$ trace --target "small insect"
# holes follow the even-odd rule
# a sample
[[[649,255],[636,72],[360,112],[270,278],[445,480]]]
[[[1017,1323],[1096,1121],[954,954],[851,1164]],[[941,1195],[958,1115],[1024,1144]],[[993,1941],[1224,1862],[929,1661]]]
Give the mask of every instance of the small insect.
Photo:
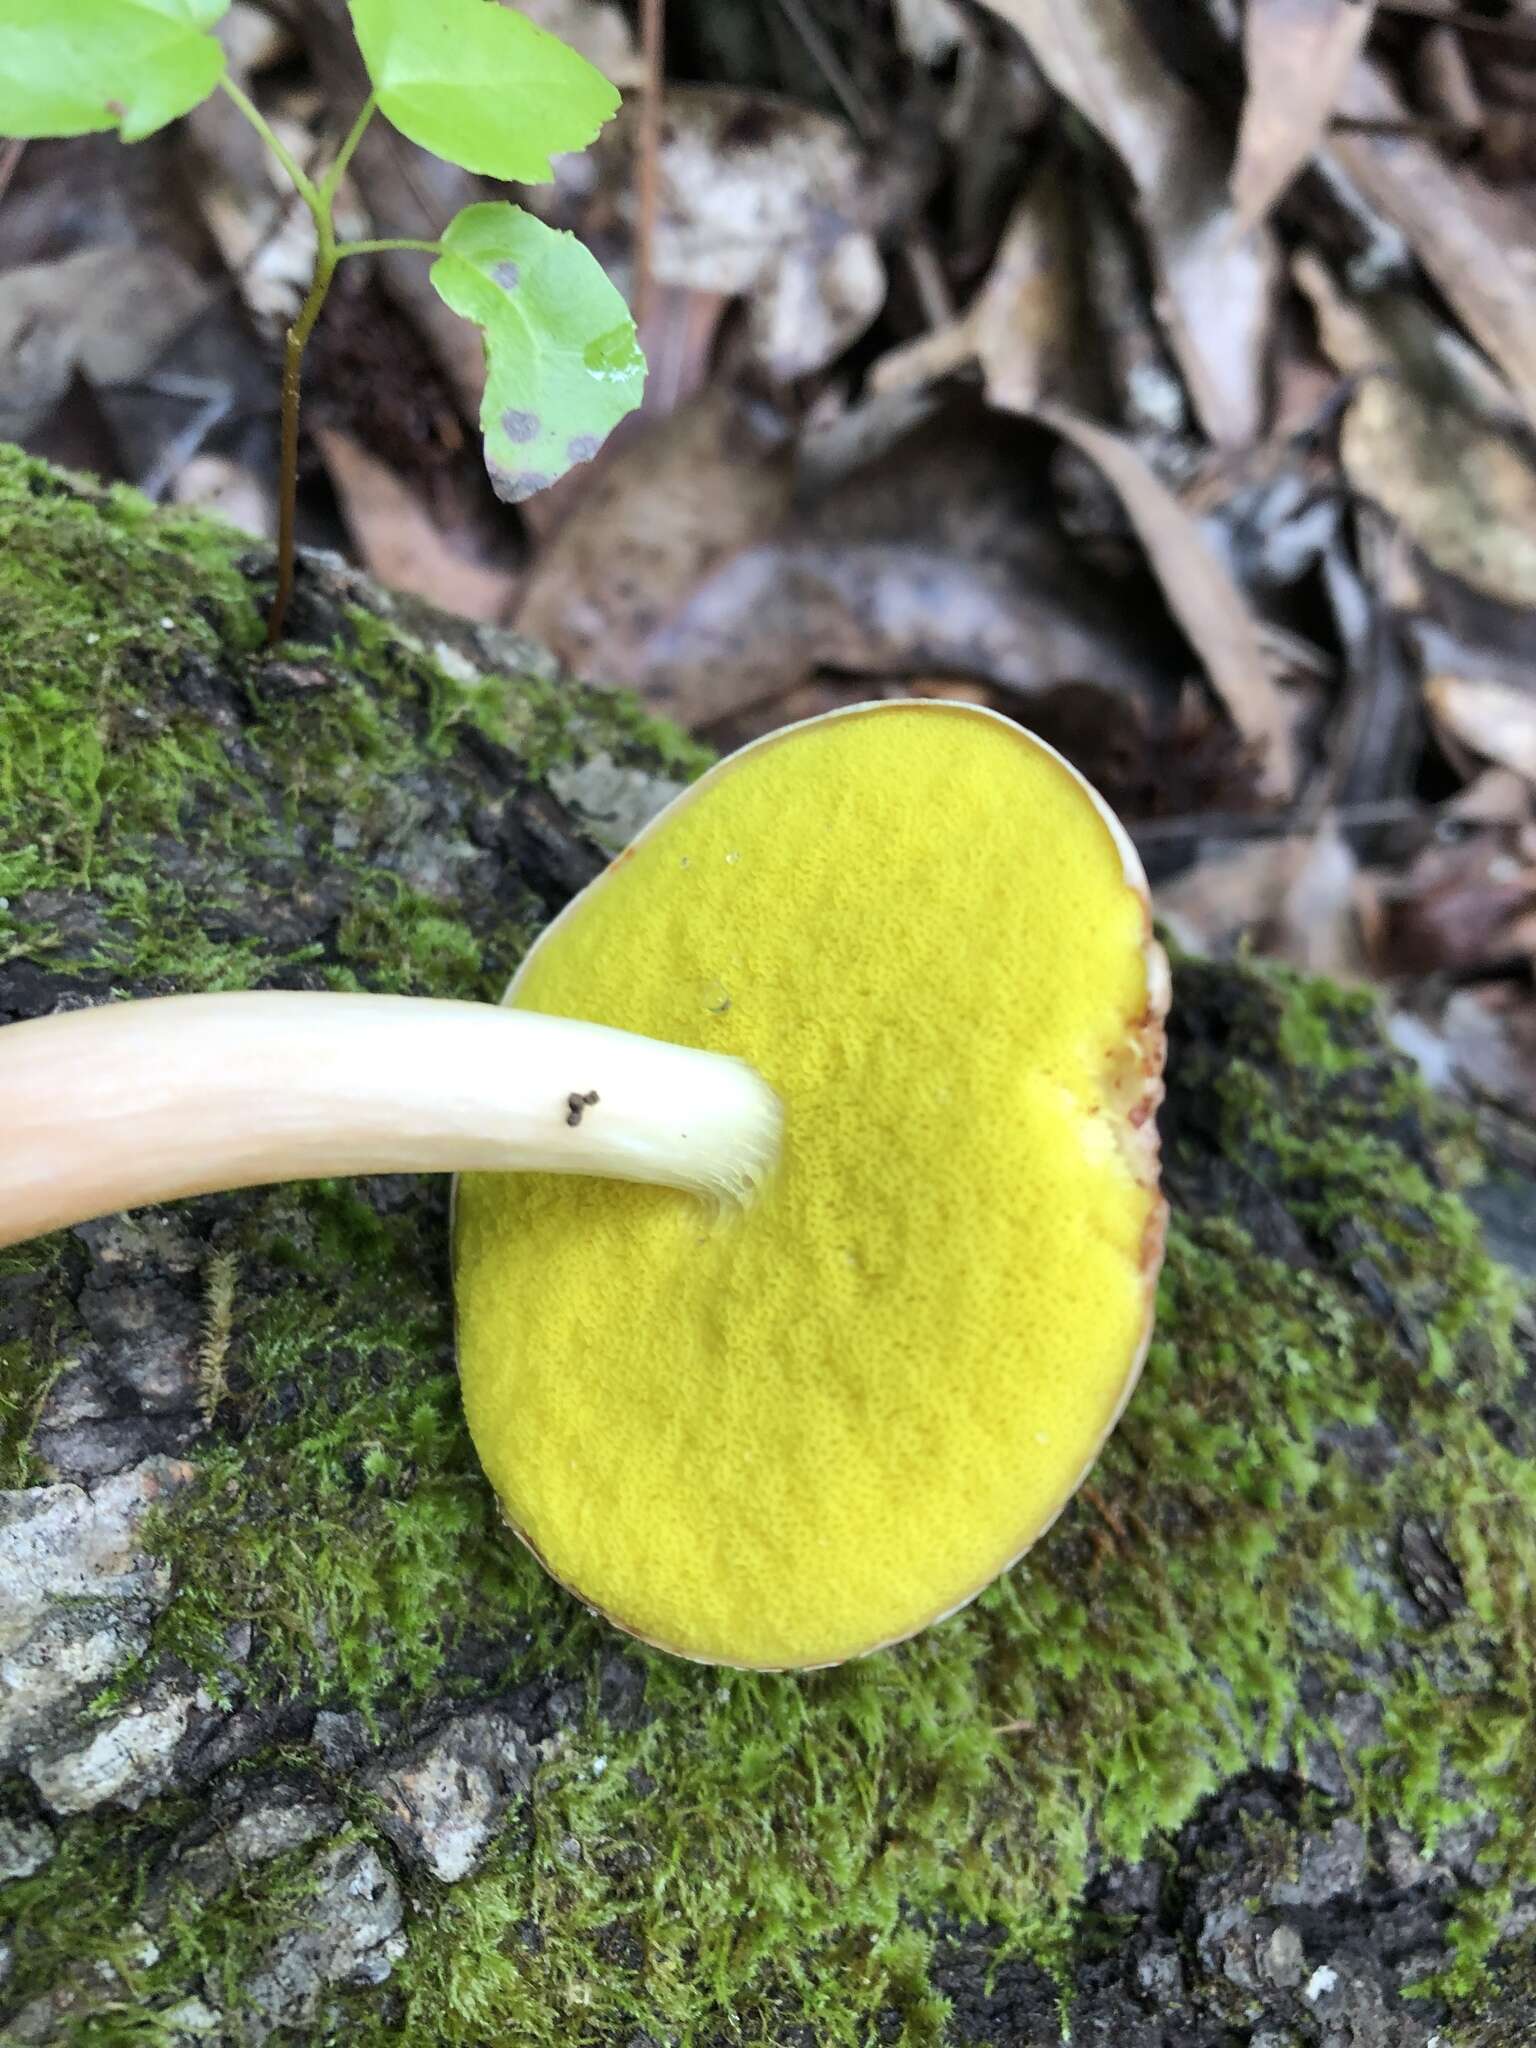
[[[597,1104],[599,1100],[598,1092],[593,1090],[585,1093],[572,1092],[568,1096],[567,1101],[568,1113],[566,1119],[567,1124],[573,1128],[579,1126],[586,1108]]]

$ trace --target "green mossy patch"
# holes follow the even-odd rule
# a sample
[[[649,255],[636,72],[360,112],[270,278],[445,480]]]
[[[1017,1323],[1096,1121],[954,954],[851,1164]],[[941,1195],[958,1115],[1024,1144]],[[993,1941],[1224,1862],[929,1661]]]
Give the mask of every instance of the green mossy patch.
[[[325,644],[289,643],[268,663],[245,537],[197,517],[157,513],[132,491],[81,492],[46,467],[0,450],[0,616],[6,621],[0,713],[0,958],[67,956],[75,970],[97,969],[116,987],[238,988],[301,974],[342,985],[463,995],[491,994],[501,967],[487,968],[447,886],[437,901],[377,859],[381,837],[398,846],[430,821],[415,771],[450,759],[466,726],[504,747],[530,786],[555,766],[605,750],[664,775],[696,774],[707,756],[626,698],[531,674],[444,668],[416,636],[358,603],[343,607]],[[334,945],[274,948],[249,899],[251,884],[305,857],[348,888],[347,922]],[[200,856],[198,897],[190,901],[172,848]],[[66,912],[91,917],[95,943],[83,948]],[[206,887],[221,852],[228,858],[227,889]],[[526,918],[506,949],[514,960],[536,926]],[[234,662],[241,682],[234,695],[218,687]]]
[[[44,1402],[64,1367],[59,1329],[60,1311],[57,1289],[61,1261],[56,1243],[0,1248],[0,1283],[19,1288],[30,1309],[33,1300],[37,1309],[27,1317],[26,1336],[17,1335],[0,1344],[0,1490],[44,1483],[49,1476],[32,1449],[32,1435]]]
[[[190,1885],[156,1883],[156,1862],[173,1828],[198,1825],[198,1801],[162,1801],[153,1818],[115,1816],[77,1820],[44,1877],[14,1883],[5,1902],[25,1926],[32,1916],[45,1928],[66,1920],[74,1941],[58,1947],[50,1983],[78,1983],[81,2017],[61,2035],[94,2048],[183,2048],[189,2037],[178,2024],[176,2008],[191,1994],[235,2015],[251,2016],[243,1989],[284,1936],[304,1928],[315,1894],[312,1850],[300,1848],[275,1856],[260,1867],[259,1884],[238,1885],[210,1905],[204,1893]],[[353,1840],[358,1831],[346,1828],[333,1842]]]
[[[569,1692],[576,1715],[544,1743],[534,1791],[474,1875],[450,1887],[406,1871],[408,1949],[384,1989],[344,1994],[348,2039],[452,2044],[778,2041],[938,2043],[948,2037],[934,1945],[958,1923],[1061,1969],[1106,1931],[1083,1919],[1084,1891],[1103,1860],[1158,1856],[1211,1793],[1255,1768],[1307,1778],[1315,1752],[1341,1750],[1356,1818],[1393,1820],[1427,1850],[1462,1822],[1502,1815],[1457,1913],[1447,2041],[1473,2039],[1502,1915],[1536,1870],[1522,1816],[1536,1810],[1536,1473],[1510,1282],[1490,1264],[1455,1186],[1468,1152],[1381,1041],[1369,1002],[1268,970],[1183,964],[1179,970],[1167,1161],[1175,1209],[1157,1335],[1139,1391],[1085,1492],[1036,1551],[968,1611],[893,1652],[808,1678],[723,1674],[641,1651],[583,1613],[505,1538],[462,1426],[452,1368],[444,1191],[388,1184],[266,1191],[199,1204],[189,1213],[225,1263],[199,1481],[154,1521],[176,1588],[145,1661],[102,1696],[103,1712],[168,1659],[256,1705],[306,1695],[382,1728],[424,1703]],[[0,600],[16,624],[1,655],[0,857],[15,921],[0,948],[93,991],[290,982],[491,995],[552,903],[465,853],[465,818],[489,805],[468,728],[529,778],[601,748],[663,774],[691,773],[699,757],[621,701],[516,674],[459,682],[366,610],[267,664],[236,535],[151,514],[129,495],[79,499],[34,466],[0,459]],[[24,1928],[5,1997],[25,2000],[116,1941],[184,1810],[174,1798],[66,1825],[58,1860],[0,1897]],[[118,2008],[79,2019],[80,2042],[155,2041],[158,2010],[224,1958],[251,1959],[304,1909],[302,1856],[170,1917],[151,1964],[125,1962]],[[54,1241],[7,1257],[37,1295],[33,1334],[0,1363],[10,1483],[39,1477],[23,1445],[60,1349],[62,1250]],[[326,1779],[355,1830],[391,1858],[371,1811],[288,1735],[267,1755]],[[1432,1599],[1405,1558],[1405,1529],[1428,1528],[1446,1566]],[[1363,1749],[1337,1742],[1339,1702],[1367,1700],[1378,1731]],[[311,892],[315,913],[265,926],[252,905],[282,890]],[[231,1679],[230,1629],[252,1628],[250,1661]],[[452,817],[426,761],[469,792]],[[220,1965],[209,1986],[235,2000],[240,1968]]]

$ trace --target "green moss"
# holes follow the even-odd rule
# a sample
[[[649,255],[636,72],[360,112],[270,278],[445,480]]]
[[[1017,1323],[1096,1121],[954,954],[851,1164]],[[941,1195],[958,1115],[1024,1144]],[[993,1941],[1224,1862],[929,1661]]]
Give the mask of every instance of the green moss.
[[[345,957],[366,959],[378,963],[368,985],[383,992],[473,998],[486,995],[482,954],[472,935],[435,902],[388,875],[350,908],[338,927],[338,944]],[[329,977],[336,986],[362,986],[354,972],[343,970]]]
[[[222,1437],[203,1458],[196,1498],[161,1516],[147,1539],[172,1555],[183,1588],[158,1630],[153,1654],[173,1653],[211,1679],[224,1669],[230,1622],[248,1621],[262,1630],[273,1689],[319,1671],[326,1688],[370,1711],[390,1689],[421,1690],[437,1680],[448,1640],[473,1616],[493,1622],[526,1606],[537,1585],[537,1570],[495,1528],[462,1423],[449,1355],[448,1309],[438,1286],[446,1221],[438,1205],[411,1217],[408,1235],[343,1185],[323,1184],[285,1211],[268,1209],[261,1219],[262,1255],[289,1282],[236,1302]],[[343,1318],[305,1279],[317,1270],[344,1272],[363,1312]]]
[[[1209,1793],[1256,1765],[1284,1771],[1329,1737],[1335,1697],[1374,1695],[1381,1739],[1350,1762],[1356,1812],[1405,1825],[1425,1846],[1477,1812],[1509,1815],[1482,1858],[1490,1885],[1462,1901],[1449,1994],[1472,2025],[1502,1904],[1536,1878],[1536,1851],[1516,1819],[1534,1809],[1536,1475],[1511,1332],[1515,1301],[1452,1188],[1468,1155],[1382,1044],[1368,1003],[1267,970],[1181,967],[1168,1167],[1178,1199],[1155,1342],[1140,1389],[1086,1491],[1037,1550],[968,1611],[896,1651],[812,1677],[733,1676],[626,1649],[643,1682],[643,1712],[600,1711],[620,1640],[563,1596],[503,1534],[464,1433],[453,1376],[443,1191],[335,1186],[260,1192],[192,1212],[225,1260],[222,1340],[198,1482],[155,1520],[175,1587],[150,1649],[225,1687],[230,1625],[249,1621],[256,1646],[240,1681],[258,1704],[298,1689],[376,1720],[421,1698],[569,1685],[588,1703],[478,1874],[450,1888],[413,1878],[408,1950],[384,1992],[350,1993],[346,2031],[362,2042],[600,2044],[645,2030],[687,2044],[781,2039],[796,2025],[825,2048],[946,2038],[933,1945],[957,1921],[1062,1968],[1106,1932],[1082,1915],[1096,1862],[1160,1854]],[[460,683],[361,608],[267,665],[234,539],[155,520],[122,495],[99,514],[36,471],[0,457],[0,515],[14,600],[53,609],[0,652],[11,749],[0,785],[0,856],[19,863],[10,952],[127,988],[273,981],[494,994],[550,905],[476,854],[467,821],[508,798],[464,736],[491,737],[526,777],[599,748],[662,772],[691,773],[701,757],[623,702],[523,675]],[[135,1818],[71,1823],[60,1860],[26,1884],[27,1936],[14,1981],[29,1996],[82,1955],[105,1953],[135,1909],[135,1869],[181,1811],[164,1801]],[[302,1855],[183,1915],[117,2016],[80,2022],[79,2040],[154,2039],[154,2009],[218,1955],[251,1959],[301,1905]],[[58,1354],[57,1243],[15,1254],[43,1309],[5,1371],[11,1475],[38,1477],[21,1445]],[[1413,1615],[1397,1555],[1406,1519],[1432,1522],[1463,1590],[1445,1613]],[[1368,1440],[1381,1469],[1367,1484],[1356,1461]]]
[[[63,2037],[86,2048],[178,2048],[188,2036],[175,2025],[175,2006],[192,1994],[230,2014],[237,2027],[250,2008],[244,1989],[284,1936],[306,1927],[316,1889],[314,1846],[288,1850],[212,1895],[160,1867],[173,1827],[195,1825],[201,1817],[195,1801],[164,1801],[153,1818],[88,1818],[75,1823],[48,1869],[9,1888],[5,1903],[31,1937],[21,1945],[19,1973],[5,1987],[25,1999],[64,1987],[76,2011],[62,2013]],[[346,1843],[356,1832],[346,1829],[327,1844]]]
[[[24,1997],[51,1989],[87,1958],[99,1958],[110,1965],[125,1959],[138,1940],[131,1931],[143,1896],[148,1856],[163,1837],[162,1821],[178,1817],[169,1801],[154,1822],[125,1821],[122,1815],[81,1817],[67,1832],[54,1856],[41,1872],[7,1886],[4,1906],[31,1935],[21,1946],[19,1978],[7,1982],[7,1994],[18,1988]]]
[[[50,1389],[64,1369],[65,1355],[60,1333],[64,1315],[57,1290],[64,1258],[58,1239],[45,1244],[0,1248],[0,1287],[16,1287],[27,1309],[28,1334],[0,1345],[0,1490],[43,1483],[49,1475],[31,1447],[32,1432]]]
[[[92,880],[99,828],[109,806],[116,810],[121,837],[147,840],[176,826],[189,777],[211,766],[206,737],[190,718],[162,721],[139,706],[168,669],[233,644],[253,645],[258,627],[249,593],[231,564],[239,537],[193,519],[159,518],[131,492],[114,492],[99,506],[79,502],[41,467],[5,457],[0,487],[9,498],[0,561],[0,613],[7,621],[6,667],[29,682],[0,696],[0,804],[30,821],[26,835],[6,836],[0,860],[0,886],[7,894]],[[141,687],[105,698],[95,680],[104,672],[133,676]]]
[[[202,519],[156,513],[132,491],[79,491],[45,466],[0,449],[0,614],[8,621],[0,677],[0,963],[20,955],[43,962],[62,950],[122,987],[236,988],[281,979],[460,995],[497,993],[541,919],[535,902],[504,906],[498,956],[486,961],[484,921],[471,931],[449,876],[435,897],[414,884],[397,855],[432,824],[415,772],[422,761],[448,761],[465,726],[492,737],[534,786],[552,765],[604,751],[670,775],[698,772],[707,756],[627,698],[536,675],[447,669],[397,625],[354,602],[340,607],[328,640],[286,643],[276,664],[265,661],[260,610],[241,566],[250,549],[244,536]],[[321,863],[346,893],[337,931],[276,947],[251,897],[253,878],[277,891]],[[97,935],[84,953],[58,916],[88,891]],[[243,673],[236,693],[210,686],[234,661]]]

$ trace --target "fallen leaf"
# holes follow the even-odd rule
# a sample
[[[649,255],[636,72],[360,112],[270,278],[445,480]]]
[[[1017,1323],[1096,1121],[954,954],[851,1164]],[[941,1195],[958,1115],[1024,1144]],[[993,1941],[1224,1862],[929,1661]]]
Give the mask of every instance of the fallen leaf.
[[[214,32],[225,51],[228,70],[238,81],[286,62],[296,54],[297,42],[291,26],[251,0],[233,0],[228,13],[217,23]]]
[[[1154,913],[1180,950],[1205,957],[1229,955],[1271,911],[1297,861],[1297,842],[1287,839],[1262,839],[1240,846],[1207,842],[1193,866],[1173,878],[1156,883],[1153,892]]]
[[[1491,767],[1480,772],[1446,807],[1450,814],[1474,824],[1520,826],[1531,821],[1536,810],[1530,780],[1512,770],[1502,767]]]
[[[1455,992],[1447,1003],[1440,1024],[1458,1075],[1478,1095],[1527,1118],[1536,1115],[1536,1002],[1527,992],[1507,983]]]
[[[915,679],[906,684],[901,694],[914,698],[969,704],[985,708],[995,708],[995,692],[973,683],[962,683],[939,679]]]
[[[921,391],[976,362],[978,350],[969,317],[960,317],[893,348],[872,365],[867,382],[870,390],[877,395]]]
[[[518,581],[510,570],[474,561],[452,547],[420,497],[411,492],[397,474],[355,440],[333,428],[317,427],[313,433],[334,485],[348,531],[366,568],[388,587],[427,599],[444,609],[472,619],[495,622],[505,617]]]
[[[1082,247],[1083,287],[1090,314],[1090,335],[1081,370],[1091,387],[1107,382],[1111,401],[1107,412],[1130,433],[1191,438],[1190,395],[1144,282],[1146,264],[1142,232],[1100,166],[1080,166],[1074,196],[1075,229]],[[1096,389],[1086,410],[1097,414],[1106,411]]]
[[[721,754],[733,752],[775,730],[860,703],[911,694],[904,685],[891,686],[863,680],[851,684],[819,680],[798,686],[777,698],[766,699],[715,724],[699,729],[709,745]]]
[[[661,624],[723,560],[774,531],[790,505],[793,478],[787,453],[765,445],[749,414],[721,385],[662,421],[640,424],[613,455],[583,498],[579,517],[568,520],[538,555],[519,610],[519,624],[581,675],[624,684],[638,682],[646,667],[646,647]]]
[[[1138,730],[1160,731],[1177,707],[1170,683],[1181,651],[1141,573],[1127,585],[1087,572],[1058,524],[1049,484],[1050,442],[1037,428],[991,411],[977,398],[959,394],[914,416],[906,396],[872,400],[802,449],[796,468],[796,508],[762,547],[726,562],[658,633],[648,656],[653,682],[727,710],[832,671],[883,679],[947,679],[996,687],[1032,704],[1067,682],[1088,681],[1122,706]]]
[[[1202,453],[1180,471],[1179,500],[1216,547],[1241,588],[1251,593],[1287,592],[1312,575],[1339,530],[1343,514],[1338,499],[1336,462],[1304,434],[1291,438],[1274,437],[1248,451]],[[1320,674],[1331,674],[1333,663],[1314,648],[1306,654],[1290,635],[1294,656]],[[1331,396],[1338,380],[1319,372],[1321,389]]]
[[[1523,948],[1518,923],[1536,910],[1536,864],[1521,848],[1519,832],[1495,828],[1478,831],[1452,844],[1430,843],[1405,872],[1382,885],[1374,965],[1385,976],[1465,975],[1500,967],[1520,958]]]
[[[1327,265],[1311,250],[1301,250],[1291,263],[1292,278],[1310,304],[1322,350],[1339,371],[1352,375],[1375,373],[1393,362],[1393,346],[1362,306],[1340,289]]]
[[[1014,706],[1029,727],[1068,758],[1099,789],[1162,874],[1167,871],[1168,848],[1196,844],[1203,834],[1190,821],[1212,813],[1245,817],[1260,811],[1253,762],[1211,694],[1187,678],[1178,691],[1171,714],[1161,706],[1153,719],[1128,715],[1125,703],[1094,683],[1068,683]]]
[[[1002,408],[1026,413],[1044,399],[1072,396],[1081,357],[1080,296],[1069,188],[1053,157],[1017,202],[1004,230],[988,275],[960,319],[885,356],[873,368],[869,381],[876,392],[919,387],[947,375],[973,361],[980,365],[988,398]]]
[[[648,700],[687,725],[711,725],[764,698],[780,695],[820,668],[881,677],[945,675],[983,680],[1016,695],[1031,695],[1087,676],[1146,704],[1155,694],[1155,677],[1138,661],[1131,639],[1088,603],[1067,601],[1052,579],[1033,586],[1016,569],[918,543],[805,540],[788,537],[738,554],[703,585],[651,641],[640,685]]]
[[[1361,884],[1358,861],[1331,814],[1323,819],[1296,865],[1267,925],[1258,930],[1257,944],[1306,972],[1344,979],[1363,977],[1367,968],[1360,911]]]
[[[1288,698],[1272,674],[1257,624],[1245,597],[1197,525],[1131,442],[1057,406],[1040,407],[1036,415],[1090,458],[1114,486],[1174,614],[1204,664],[1211,683],[1242,736],[1258,753],[1264,794],[1282,802],[1295,790],[1298,774],[1297,733],[1300,704]]]
[[[1530,240],[1529,218],[1513,200],[1492,189],[1469,169],[1451,164],[1431,143],[1409,134],[1334,130],[1331,152],[1372,204],[1395,225],[1472,336],[1501,369],[1531,420],[1536,422],[1536,275],[1524,259]],[[1355,66],[1339,100],[1339,113],[1357,121],[1401,127],[1411,124],[1409,112],[1379,69],[1363,61]]]
[[[641,337],[647,358],[646,387],[641,409],[643,414],[653,418],[670,413],[702,392],[710,382],[711,364],[720,326],[730,302],[723,294],[682,287],[660,286],[654,290]]]
[[[1443,674],[1427,677],[1423,695],[1436,721],[1474,755],[1514,772],[1536,786],[1536,692],[1504,681]]]
[[[1230,955],[1245,943],[1304,971],[1346,979],[1362,978],[1369,968],[1362,933],[1359,864],[1331,816],[1312,833],[1259,840],[1241,847],[1211,847],[1190,871],[1154,889],[1154,909],[1182,947],[1207,954]]]
[[[1425,744],[1421,685],[1422,667],[1408,643],[1395,602],[1392,575],[1381,559],[1404,550],[1388,550],[1381,542],[1382,521],[1362,514],[1332,537],[1323,557],[1321,578],[1343,660],[1343,687],[1334,715],[1328,763],[1331,796],[1341,805],[1368,804],[1400,798],[1412,789]]]
[[[1247,87],[1232,178],[1232,196],[1245,229],[1262,220],[1313,154],[1329,122],[1336,101],[1371,29],[1375,0],[1248,0],[1244,21],[1244,52]]]
[[[27,433],[23,444],[27,452],[61,467],[91,473],[105,480],[125,480],[123,452],[102,394],[76,370],[68,386],[44,419]],[[0,436],[6,430],[0,423]]]
[[[169,497],[179,505],[196,507],[255,537],[270,539],[276,531],[276,500],[268,484],[252,470],[225,456],[201,455],[181,466],[173,481]]]
[[[255,206],[216,181],[203,188],[199,199],[203,218],[228,267],[237,278],[240,295],[260,329],[272,336],[280,335],[297,314],[313,276],[316,248],[314,223],[300,199],[270,194]]]
[[[377,272],[365,263],[344,267],[328,297],[324,316],[310,342],[305,360],[303,401],[306,424],[332,426],[360,442],[377,458],[415,485],[460,467],[457,459],[473,444],[457,410],[455,397],[411,322],[386,291]]]
[[[997,406],[1025,413],[1043,398],[1068,397],[1075,392],[1082,345],[1080,292],[1074,260],[1073,225],[1069,186],[1059,174],[1060,162],[1052,158],[1015,209],[1004,231],[991,272],[972,312],[972,332],[988,398]]]
[[[874,238],[858,232],[842,235],[825,252],[805,244],[786,252],[765,276],[750,302],[747,332],[752,358],[770,379],[783,385],[827,366],[868,328],[885,302],[886,282],[884,265]]]
[[[1366,307],[1349,302],[1317,259],[1302,256],[1294,267],[1297,281],[1312,301],[1324,347],[1339,365],[1359,379],[1340,428],[1340,453],[1354,490],[1396,519],[1435,567],[1516,608],[1536,606],[1536,470],[1512,436],[1466,410],[1438,364],[1427,367],[1435,382],[1421,386],[1423,334],[1412,337],[1421,347],[1398,356],[1394,338]]]
[[[952,0],[893,0],[898,39],[905,52],[918,63],[929,68],[936,67],[954,54],[967,36],[967,27],[963,16]]]
[[[1046,476],[1047,437],[962,398],[915,415],[908,399],[873,399],[825,426],[791,456],[788,446],[764,447],[760,404],[732,403],[720,388],[705,402],[635,438],[536,566],[521,621],[585,673],[630,684],[685,725],[715,729],[830,673],[888,684],[919,680],[990,686],[1031,700],[1067,681],[1091,678],[1139,727],[1154,732],[1174,710],[1168,682],[1179,645],[1140,577],[1133,586],[1141,606],[1105,604],[1106,583],[1084,573],[1054,521]]]
[[[1201,104],[1156,55],[1127,0],[986,0],[989,7],[1021,32],[1053,86],[1094,126],[1121,158],[1136,192],[1160,288],[1159,309],[1202,425],[1217,443],[1241,444],[1257,437],[1264,417],[1264,369],[1273,309],[1277,267],[1274,245],[1264,229],[1242,230],[1228,190],[1226,149]]]
[[[1050,87],[1022,39],[1002,36],[978,15],[967,15],[967,37],[956,53],[953,84],[938,124],[952,168],[949,244],[956,258],[973,274],[992,247],[998,223],[1016,194],[1021,153],[1052,123],[1058,109]]]
[[[1482,428],[1446,405],[1426,399],[1395,378],[1380,376],[1365,380],[1345,414],[1340,443],[1345,469],[1354,487],[1399,521],[1435,566],[1514,606],[1536,606],[1536,470],[1507,438]]]
[[[1479,141],[1487,124],[1487,113],[1466,40],[1460,27],[1449,20],[1426,28],[1415,54],[1412,73],[1416,99],[1425,114],[1439,125],[1444,145],[1451,155],[1461,157]]]
[[[912,197],[914,175],[900,152],[882,161],[860,146],[846,123],[772,95],[723,87],[671,86],[666,97],[658,166],[658,214],[651,266],[659,283],[747,298],[751,354],[768,376],[783,383],[812,373],[833,360],[872,323],[884,302],[886,283],[875,234]],[[595,172],[623,192],[631,183],[638,122],[632,103],[606,133],[593,153]]]
[[[77,369],[96,387],[128,384],[149,369],[208,303],[211,291],[180,258],[164,248],[111,246],[84,249],[68,256],[0,272],[0,438],[20,440],[45,419],[68,387]]]
[[[868,393],[852,404],[839,404],[837,389],[829,387],[802,427],[796,457],[799,483],[807,502],[819,500],[882,462],[905,441],[944,415],[942,402],[932,394],[902,390],[892,393]]]

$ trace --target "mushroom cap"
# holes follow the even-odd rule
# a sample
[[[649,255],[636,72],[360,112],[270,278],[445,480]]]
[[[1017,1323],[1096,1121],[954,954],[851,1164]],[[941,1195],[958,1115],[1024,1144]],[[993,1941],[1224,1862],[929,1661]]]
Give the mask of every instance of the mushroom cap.
[[[995,714],[942,702],[859,705],[773,734],[723,761],[667,808],[539,939],[506,1000],[746,1058],[777,1088],[787,1112],[783,1158],[746,1209],[714,1212],[672,1189],[535,1174],[464,1176],[454,1219],[459,1358],[468,1425],[510,1524],[563,1584],[631,1634],[693,1659],[761,1669],[822,1666],[890,1644],[966,1603],[1035,1541],[1078,1487],[1130,1394],[1148,1343],[1164,1227],[1155,1134],[1168,980],[1135,850],[1098,796],[1052,748]]]

